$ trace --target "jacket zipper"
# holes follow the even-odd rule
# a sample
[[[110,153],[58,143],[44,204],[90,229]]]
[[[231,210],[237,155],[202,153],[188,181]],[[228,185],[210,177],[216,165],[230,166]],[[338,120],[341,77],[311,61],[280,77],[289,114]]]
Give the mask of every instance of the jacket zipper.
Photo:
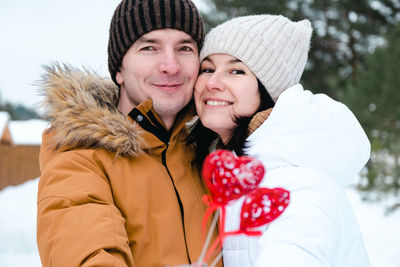
[[[134,120],[145,130],[153,134],[158,138],[166,145],[166,149],[162,153],[162,163],[165,168],[166,169],[171,181],[174,188],[180,209],[184,238],[186,251],[189,264],[191,264],[191,261],[188,248],[186,237],[186,233],[184,219],[184,211],[182,202],[178,192],[171,174],[168,168],[166,161],[166,153],[168,149],[169,145],[169,140],[170,138],[168,133],[162,126],[155,118],[151,112],[147,113],[157,127],[150,123],[146,116],[145,116],[135,107],[128,115]]]
[[[166,153],[168,149],[169,145],[169,143],[170,142],[166,143],[166,148],[162,153],[162,163],[166,169],[168,174],[170,178],[176,194],[180,209],[184,238],[186,251],[189,264],[191,264],[191,261],[188,249],[187,241],[186,237],[186,233],[184,219],[184,212],[183,205],[177,190],[175,186],[175,184],[171,174],[168,168],[166,161]]]

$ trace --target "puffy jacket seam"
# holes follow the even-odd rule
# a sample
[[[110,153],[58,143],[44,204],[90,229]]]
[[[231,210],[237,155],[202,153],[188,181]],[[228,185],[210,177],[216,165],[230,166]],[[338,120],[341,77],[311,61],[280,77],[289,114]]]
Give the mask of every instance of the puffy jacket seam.
[[[110,216],[112,221],[113,227],[114,244],[114,247],[118,247],[118,243],[117,239],[118,240],[116,232],[117,232],[116,229],[117,227],[116,226],[114,217],[112,213],[112,211],[110,208]],[[113,266],[117,266],[118,261],[113,257]],[[125,262],[125,258],[124,256],[124,260]],[[122,214],[121,215],[122,217]],[[128,245],[129,247],[129,244]],[[130,249],[129,250],[130,252]]]
[[[72,199],[68,197],[56,195],[50,195],[46,196],[37,201],[37,204],[41,204],[39,203],[49,198],[58,198],[68,200],[72,202],[76,205],[82,205],[90,203],[94,203],[92,202],[79,202]],[[105,205],[114,205],[114,203],[105,202],[103,203],[96,203],[94,204]]]
[[[75,204],[80,205],[85,203],[80,203],[70,198],[62,196],[54,195],[48,195],[50,196],[46,196],[37,201],[37,204],[41,204],[39,203],[49,198],[59,198],[68,200],[74,203]]]

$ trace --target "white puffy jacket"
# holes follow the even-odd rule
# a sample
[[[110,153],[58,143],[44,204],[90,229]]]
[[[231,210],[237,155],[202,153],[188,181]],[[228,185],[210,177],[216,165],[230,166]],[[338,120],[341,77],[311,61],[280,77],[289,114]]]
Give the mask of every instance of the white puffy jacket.
[[[282,93],[268,119],[248,138],[249,148],[246,152],[262,161],[267,170],[260,187],[282,187],[291,191],[291,202],[282,215],[267,226],[262,227],[263,235],[259,237],[235,236],[226,238],[223,249],[224,267],[245,267],[249,266],[266,267],[311,267],[324,266],[347,267],[366,267],[370,265],[357,222],[344,192],[344,187],[351,183],[370,157],[370,144],[363,130],[350,110],[344,105],[322,94],[315,94],[305,91],[299,83]],[[226,208],[226,231],[239,229],[239,216],[243,197]]]

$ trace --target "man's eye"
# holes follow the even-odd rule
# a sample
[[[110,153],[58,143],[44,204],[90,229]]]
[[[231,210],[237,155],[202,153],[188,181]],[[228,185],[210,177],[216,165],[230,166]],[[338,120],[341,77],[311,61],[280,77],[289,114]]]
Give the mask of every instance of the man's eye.
[[[181,51],[189,52],[194,50],[189,46],[184,46],[179,49]]]
[[[152,46],[147,46],[142,48],[139,50],[146,51],[153,51],[156,49]]]
[[[241,74],[245,74],[245,72],[241,70],[233,70],[231,73],[235,75]]]

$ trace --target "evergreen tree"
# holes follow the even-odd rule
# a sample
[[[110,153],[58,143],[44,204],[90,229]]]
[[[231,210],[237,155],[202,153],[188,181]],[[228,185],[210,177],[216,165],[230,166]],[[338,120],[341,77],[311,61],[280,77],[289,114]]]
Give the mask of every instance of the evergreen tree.
[[[381,192],[390,192],[396,195],[400,195],[400,92],[399,88],[400,84],[400,70],[398,66],[400,57],[400,23],[388,33],[385,45],[376,49],[374,53],[366,57],[365,63],[360,68],[359,75],[352,84],[349,85],[346,95],[346,102],[355,113],[369,136],[372,146],[372,154],[371,159],[367,166],[368,171],[365,176],[365,180],[360,186],[361,189],[368,190],[373,190]]]
[[[31,119],[40,118],[39,114],[33,110],[30,109],[22,105],[15,105],[5,102],[7,103],[1,103],[0,101],[0,111],[5,111],[9,113],[12,120],[26,120]]]

